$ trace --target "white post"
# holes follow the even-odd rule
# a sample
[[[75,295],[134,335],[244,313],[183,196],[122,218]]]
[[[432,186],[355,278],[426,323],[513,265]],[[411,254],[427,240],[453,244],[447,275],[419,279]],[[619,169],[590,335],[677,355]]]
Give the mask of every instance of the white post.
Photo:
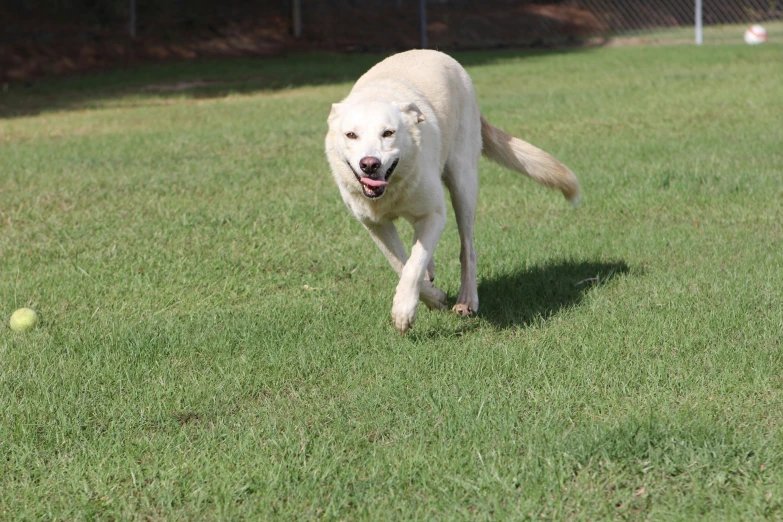
[[[695,0],[695,42],[698,46],[703,44],[703,37],[702,14],[702,0]]]

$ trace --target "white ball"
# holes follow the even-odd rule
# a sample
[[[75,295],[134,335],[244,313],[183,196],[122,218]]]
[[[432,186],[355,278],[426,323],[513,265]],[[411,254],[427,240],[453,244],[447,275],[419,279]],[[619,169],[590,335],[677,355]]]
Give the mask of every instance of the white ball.
[[[744,40],[747,44],[751,45],[755,45],[763,43],[767,41],[767,33],[765,29],[760,25],[753,25],[745,31],[744,36]]]

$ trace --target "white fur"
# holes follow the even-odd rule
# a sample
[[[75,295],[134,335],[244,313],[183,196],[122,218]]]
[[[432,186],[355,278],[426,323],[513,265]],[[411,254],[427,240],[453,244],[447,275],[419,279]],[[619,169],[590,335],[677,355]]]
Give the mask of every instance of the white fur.
[[[329,129],[326,138],[326,155],[345,204],[369,232],[400,278],[393,301],[392,316],[396,328],[403,333],[414,324],[419,298],[430,308],[447,309],[447,295],[430,282],[434,277],[433,253],[445,224],[446,214],[443,185],[449,189],[458,225],[461,242],[461,287],[454,311],[460,315],[471,315],[478,310],[476,255],[473,244],[473,228],[478,190],[478,161],[484,144],[484,153],[501,164],[529,175],[545,185],[559,189],[572,201],[579,199],[578,183],[572,173],[548,154],[493,127],[481,117],[472,83],[466,71],[451,57],[435,51],[415,50],[391,56],[365,73],[342,102],[334,105],[328,119]],[[397,160],[397,165],[382,196],[375,199],[366,196],[356,176],[362,176],[360,161],[367,156],[381,161],[380,173],[386,173]],[[414,230],[414,244],[409,258],[393,222],[401,217],[412,223]]]

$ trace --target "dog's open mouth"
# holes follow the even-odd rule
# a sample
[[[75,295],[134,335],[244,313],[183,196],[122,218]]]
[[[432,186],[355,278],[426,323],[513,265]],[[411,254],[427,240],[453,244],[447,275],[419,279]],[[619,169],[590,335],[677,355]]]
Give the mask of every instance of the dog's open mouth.
[[[376,199],[380,197],[385,193],[386,187],[389,183],[389,179],[393,173],[397,165],[399,160],[395,160],[386,172],[383,179],[377,179],[366,176],[361,176],[351,167],[354,174],[361,185],[364,196],[371,199]]]
[[[369,198],[377,198],[384,194],[388,182],[384,180],[377,180],[366,177],[360,177],[359,181],[360,181],[364,195]]]

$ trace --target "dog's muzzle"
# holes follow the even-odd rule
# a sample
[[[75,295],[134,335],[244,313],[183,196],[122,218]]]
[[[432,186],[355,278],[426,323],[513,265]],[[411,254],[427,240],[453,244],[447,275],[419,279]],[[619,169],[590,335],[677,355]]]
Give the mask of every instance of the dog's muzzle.
[[[383,176],[379,176],[380,172],[376,172],[372,176],[362,175],[356,172],[352,165],[348,161],[348,164],[356,178],[362,186],[362,191],[364,196],[370,199],[376,199],[381,197],[385,192],[390,178],[399,162],[397,158],[387,170]]]

